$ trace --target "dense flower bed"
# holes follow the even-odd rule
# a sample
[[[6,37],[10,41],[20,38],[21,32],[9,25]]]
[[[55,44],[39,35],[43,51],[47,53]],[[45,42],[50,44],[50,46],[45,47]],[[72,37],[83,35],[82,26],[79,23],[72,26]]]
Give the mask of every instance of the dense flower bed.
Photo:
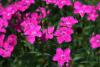
[[[0,62],[1,60],[0,65],[2,67],[99,67],[100,65],[100,29],[99,31],[100,25],[100,1],[98,0],[72,0],[0,0],[0,57],[1,55]]]

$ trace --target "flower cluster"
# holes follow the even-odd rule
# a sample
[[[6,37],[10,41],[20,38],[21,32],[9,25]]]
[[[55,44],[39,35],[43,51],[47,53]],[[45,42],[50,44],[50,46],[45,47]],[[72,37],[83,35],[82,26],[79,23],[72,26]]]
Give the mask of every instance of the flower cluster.
[[[47,10],[48,6],[44,7],[42,6],[41,8],[40,6],[33,12],[29,12],[25,11],[30,7],[31,4],[35,4],[35,0],[19,0],[12,4],[5,7],[4,8],[1,4],[0,7],[0,56],[4,57],[2,58],[6,58],[10,57],[17,43],[17,35],[13,34],[9,34],[9,31],[8,34],[10,35],[6,36],[6,34],[8,29],[5,29],[9,27],[16,29],[13,31],[15,32],[23,34],[19,36],[24,36],[26,41],[27,41],[32,44],[35,42],[37,37],[40,38],[44,37],[46,41],[55,37],[57,40],[58,44],[62,44],[62,43],[66,42],[68,43],[72,41],[72,34],[74,34],[73,26],[79,22],[74,16],[62,16],[59,21],[57,26],[54,26],[48,23],[47,25],[46,27],[45,24],[45,18],[47,22],[50,22],[48,21],[47,21],[49,17],[47,16],[51,14],[50,10]],[[85,16],[86,15],[87,20],[92,21],[96,21],[96,18],[100,15],[96,12],[99,11],[100,11],[100,1],[96,6],[92,5],[87,5],[82,3],[78,1],[73,2],[74,14],[78,14],[82,17],[81,18]],[[63,67],[64,63],[68,63],[65,65],[68,66],[71,59],[70,52],[71,54],[71,52],[70,48],[66,48],[65,50],[60,49],[62,48],[57,48],[56,51],[56,53],[53,58],[53,61],[58,61],[59,66],[62,67]],[[57,8],[63,9],[64,6],[72,6],[72,4],[71,0],[42,0],[45,1],[47,5],[51,4],[55,4],[54,5],[59,7]],[[100,48],[100,34],[96,34],[98,35],[93,35],[90,39],[90,43],[92,48]],[[17,16],[16,23],[11,23],[13,22],[12,19],[16,16]]]
[[[15,46],[16,46],[17,42],[16,39],[17,39],[16,35],[13,34],[9,35],[7,39],[5,41],[5,35],[3,34],[1,35],[0,36],[0,56],[5,57],[3,58],[7,58],[10,57],[13,51]]]
[[[75,2],[74,3],[74,13],[77,14],[77,13],[80,14],[81,17],[84,17],[85,14],[87,14],[87,19],[93,21],[95,21],[98,16],[97,12],[96,11],[96,7],[93,5],[87,5],[80,3],[82,2],[77,1]]]
[[[21,26],[25,36],[26,36],[27,41],[31,43],[32,44],[33,44],[35,40],[35,36],[41,37],[41,33],[42,34],[40,30],[41,28],[41,26],[37,24],[40,22],[38,21],[39,17],[37,13],[33,13],[32,15],[21,23]]]
[[[0,56],[5,57],[3,58],[7,58],[10,57],[13,51],[15,46],[17,43],[17,36],[13,34],[10,34],[6,40],[5,37],[7,35],[4,35],[8,32],[6,32],[6,28],[7,28],[9,24],[12,24],[8,21],[11,20],[12,17],[16,12],[21,11],[23,12],[24,11],[32,4],[34,4],[34,0],[20,0],[22,1],[18,1],[12,4],[7,6],[8,7],[3,7],[0,2]]]
[[[60,9],[64,7],[65,6],[71,6],[72,5],[71,0],[43,0],[46,1],[47,4],[53,4],[59,7]]]

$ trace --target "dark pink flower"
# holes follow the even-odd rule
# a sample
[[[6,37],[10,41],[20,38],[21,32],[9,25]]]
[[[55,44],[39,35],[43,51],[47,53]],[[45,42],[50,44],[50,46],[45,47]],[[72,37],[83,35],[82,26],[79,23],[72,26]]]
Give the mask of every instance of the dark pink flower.
[[[96,7],[96,9],[100,11],[100,3],[99,1]]]
[[[94,35],[90,38],[90,42],[91,46],[93,49],[98,48],[100,48],[100,34],[95,35],[94,37]]]
[[[16,5],[15,4],[11,4],[13,5],[10,5],[7,7],[3,9],[2,14],[3,18],[9,20],[11,19],[13,14],[17,11]]]
[[[93,21],[97,20],[96,19],[99,15],[96,13],[91,13],[90,15],[89,13],[87,19]]]
[[[6,40],[4,39],[5,35],[3,33],[0,37],[1,41],[0,42],[0,56],[2,56],[4,58],[9,58],[11,56],[15,46],[17,43],[17,39],[16,35],[13,34],[9,35],[7,39]]]
[[[57,2],[55,2],[55,6],[56,4],[59,8],[63,8],[63,6],[68,6],[72,5],[71,1],[69,0],[57,0]]]
[[[70,28],[75,24],[78,23],[78,20],[74,19],[74,17],[73,16],[70,16],[66,17],[62,17],[59,24],[61,26],[66,26]]]
[[[7,23],[6,19],[0,18],[0,32],[4,32],[5,34],[6,31],[5,29],[8,25],[8,21]]]
[[[71,42],[72,39],[71,36],[73,32],[74,31],[70,28],[65,27],[62,27],[58,28],[54,34],[57,38],[57,42],[60,44],[64,42]]]
[[[41,37],[42,36],[42,34],[40,30],[41,30],[41,26],[37,24],[36,20],[34,21],[34,18],[33,18],[33,22],[31,22],[32,20],[30,20],[30,18],[29,19],[27,19],[21,23],[21,26],[24,33],[23,33],[26,36],[26,40],[28,40],[28,42],[32,43],[33,44],[35,40],[35,37]],[[32,41],[32,40],[34,40]],[[31,18],[32,19],[32,18]],[[32,38],[32,39],[31,39]]]
[[[80,14],[80,15],[82,18],[85,14],[85,10],[84,6],[81,2],[77,1],[75,2],[74,3],[74,13],[76,14]]]
[[[45,35],[46,40],[51,39],[53,38],[54,26],[50,27],[47,28],[49,29],[44,29],[43,31],[43,35],[44,33]]]
[[[47,12],[46,8],[42,7],[40,7],[35,10],[38,12],[40,12],[40,16],[41,18],[45,18],[49,13],[46,13],[50,11],[48,10]]]
[[[60,67],[64,67],[63,66],[66,61],[67,65],[69,63],[71,59],[70,55],[71,51],[69,48],[67,48],[63,51],[61,48],[57,48],[56,51],[56,53],[53,57],[53,61],[57,61]]]

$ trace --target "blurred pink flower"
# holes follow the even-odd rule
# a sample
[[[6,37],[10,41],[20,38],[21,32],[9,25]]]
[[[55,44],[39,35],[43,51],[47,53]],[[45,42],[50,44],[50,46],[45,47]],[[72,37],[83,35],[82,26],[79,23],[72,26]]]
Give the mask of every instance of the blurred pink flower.
[[[79,13],[82,18],[85,14],[85,11],[83,10],[85,10],[82,3],[78,1],[77,1],[75,2],[74,3],[74,13],[77,14]]]
[[[71,36],[73,32],[74,31],[70,28],[65,27],[62,27],[58,28],[54,34],[57,38],[57,42],[60,44],[64,42],[71,42],[72,39]]]
[[[43,35],[44,33],[45,35],[46,40],[51,39],[53,38],[54,26],[50,27],[47,28],[49,29],[44,29],[43,31]]]
[[[33,20],[29,20],[33,18],[27,18],[29,19],[24,20],[21,24],[22,29],[24,33],[22,33],[26,36],[26,40],[32,44],[34,43],[36,35],[37,37],[41,37],[42,35],[41,31],[39,30],[41,30],[41,26],[36,23],[39,23],[35,20],[34,22],[34,19],[32,23],[31,21]],[[33,42],[32,40],[33,38]],[[35,16],[34,15],[34,17],[35,17]],[[32,39],[31,40],[31,38],[32,38]]]
[[[3,9],[2,14],[3,18],[9,20],[11,19],[13,14],[17,11],[16,5],[14,4],[12,4]]]
[[[9,35],[7,39],[5,41],[4,39],[5,35],[3,33],[0,37],[1,41],[0,42],[0,56],[2,56],[4,58],[9,58],[11,55],[13,51],[15,46],[17,43],[17,39],[16,35],[13,34]]]
[[[53,4],[57,1],[55,0],[44,0],[42,1],[46,1],[47,4]]]
[[[91,48],[95,49],[96,48],[100,48],[100,34],[98,34],[94,36],[94,34],[90,39]]]
[[[66,26],[70,28],[75,24],[78,23],[78,20],[74,19],[74,17],[73,16],[70,16],[66,17],[62,17],[59,24],[61,26]]]
[[[43,7],[40,7],[35,10],[38,12],[40,12],[40,18],[45,18],[49,13],[50,15],[50,11],[49,10],[45,10],[47,9]]]
[[[57,0],[57,2],[55,2],[55,6],[56,4],[59,8],[63,8],[63,6],[68,6],[72,5],[71,0]]]
[[[100,11],[100,3],[99,1],[96,7],[96,9]]]
[[[6,19],[0,18],[0,32],[4,32],[5,34],[6,30],[7,25],[8,27],[8,21],[7,23]]]
[[[93,21],[97,20],[96,19],[99,15],[96,13],[92,13],[88,14],[88,15],[87,19]]]
[[[57,61],[60,67],[64,67],[63,66],[65,62],[68,64],[69,63],[71,59],[70,55],[71,51],[69,48],[67,48],[63,51],[61,48],[57,48],[56,51],[56,53],[53,57],[53,61]],[[69,65],[67,65],[67,66],[68,66]]]

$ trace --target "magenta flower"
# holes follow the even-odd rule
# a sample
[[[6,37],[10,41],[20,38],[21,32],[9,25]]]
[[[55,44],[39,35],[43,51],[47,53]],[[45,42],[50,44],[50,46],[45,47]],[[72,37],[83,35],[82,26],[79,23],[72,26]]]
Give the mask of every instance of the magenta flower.
[[[53,38],[54,26],[50,27],[47,28],[49,29],[44,29],[43,31],[43,35],[44,33],[45,35],[46,40],[51,39]]]
[[[60,8],[63,8],[63,6],[68,6],[72,5],[72,4],[70,0],[59,0],[54,4],[56,5]]]
[[[97,20],[96,19],[99,15],[96,13],[91,13],[90,15],[89,13],[87,19],[93,21]]]
[[[41,28],[41,26],[40,26],[33,21],[32,23],[30,20],[25,20],[27,21],[23,21],[21,24],[21,26],[25,36],[26,36],[26,40],[32,44],[34,43],[35,39],[35,37],[41,37],[42,34],[40,30]],[[32,38],[32,39],[31,40],[31,38]]]
[[[57,61],[60,67],[64,67],[63,66],[65,62],[68,63],[65,65],[69,66],[67,64],[70,62],[71,58],[70,56],[71,50],[68,48],[67,47],[64,51],[60,48],[57,48],[56,51],[56,53],[53,57],[53,61]]]
[[[60,44],[64,42],[71,42],[72,39],[71,36],[73,32],[74,31],[70,28],[65,27],[62,27],[58,28],[54,34],[57,38],[57,42]]]
[[[70,28],[75,24],[78,23],[78,20],[74,19],[74,17],[73,16],[70,16],[66,17],[62,17],[59,24],[61,26],[66,26]]]
[[[76,14],[80,14],[80,15],[82,18],[85,14],[85,10],[82,3],[78,1],[77,1],[75,2],[74,3],[74,13]]]
[[[96,35],[91,37],[90,40],[91,48],[95,49],[96,48],[100,48],[100,34],[98,34]]]
[[[15,3],[16,5],[16,9],[23,12],[24,10],[25,12],[26,8],[27,10],[30,5],[35,3],[35,1],[33,0],[23,0],[19,1]]]
[[[49,13],[51,11],[48,10],[47,12],[46,8],[42,7],[40,7],[35,10],[38,12],[40,12],[40,16],[41,18],[45,18]]]
[[[96,7],[96,9],[100,11],[100,3],[99,1]]]
[[[53,4],[58,1],[54,0],[44,0],[42,1],[46,1],[47,4]]]
[[[1,41],[0,42],[0,56],[4,57],[2,58],[6,58],[10,57],[13,51],[15,46],[17,43],[17,39],[16,35],[12,34],[8,36],[8,39],[4,40],[5,35],[3,33],[0,37]]]
[[[8,21],[7,23],[6,19],[0,18],[0,32],[4,32],[5,34],[6,31],[5,29],[8,25]]]
[[[0,37],[0,49],[3,45],[5,35],[3,34],[1,34]]]
[[[17,5],[13,4],[5,8],[4,9],[2,12],[3,18],[9,20],[11,19],[13,14],[17,11],[16,6]]]

